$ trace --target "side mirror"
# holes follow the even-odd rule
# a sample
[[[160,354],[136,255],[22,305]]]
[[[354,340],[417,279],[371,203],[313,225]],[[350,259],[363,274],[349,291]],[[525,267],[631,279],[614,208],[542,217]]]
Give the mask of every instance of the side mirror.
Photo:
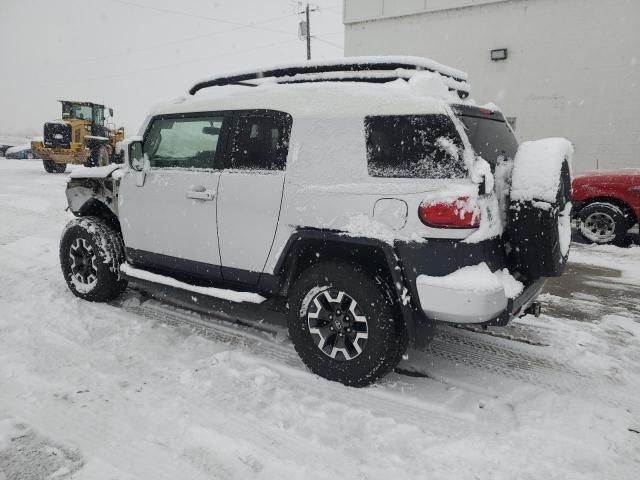
[[[130,168],[136,171],[142,171],[144,168],[144,162],[143,145],[141,141],[135,141],[128,144],[128,161]]]
[[[113,117],[114,113],[112,108],[109,108],[108,110],[110,118],[111,117]]]

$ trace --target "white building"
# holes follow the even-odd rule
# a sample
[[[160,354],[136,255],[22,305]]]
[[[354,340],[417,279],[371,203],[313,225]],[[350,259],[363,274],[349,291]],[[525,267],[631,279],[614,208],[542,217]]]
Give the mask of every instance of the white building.
[[[498,104],[508,117],[515,117],[516,132],[520,140],[557,136],[569,137],[576,146],[575,170],[640,166],[640,0],[344,0],[345,52],[346,56],[393,54],[426,56],[469,72],[473,97],[480,104],[491,102]],[[506,60],[492,60],[492,49],[498,58],[506,52]]]

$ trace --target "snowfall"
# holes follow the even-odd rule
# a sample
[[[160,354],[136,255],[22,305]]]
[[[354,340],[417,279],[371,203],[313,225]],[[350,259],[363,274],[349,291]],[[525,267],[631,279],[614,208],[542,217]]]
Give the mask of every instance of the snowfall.
[[[111,305],[84,302],[71,295],[59,271],[58,248],[60,233],[72,214],[65,211],[65,175],[46,174],[39,161],[0,159],[0,479],[239,479],[250,478],[329,479],[640,479],[640,246],[625,248],[573,244],[566,276],[549,282],[541,299],[544,313],[538,318],[527,316],[506,327],[487,330],[442,326],[427,351],[410,351],[398,370],[373,386],[358,390],[327,381],[308,372],[296,355],[281,325],[235,323],[219,316],[189,312],[151,298],[132,288]]]

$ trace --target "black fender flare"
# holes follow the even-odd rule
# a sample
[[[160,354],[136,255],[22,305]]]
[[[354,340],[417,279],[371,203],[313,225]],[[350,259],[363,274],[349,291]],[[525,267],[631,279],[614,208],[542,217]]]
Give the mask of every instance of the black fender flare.
[[[337,258],[344,257],[346,252],[350,253],[352,258],[362,266],[368,268],[358,257],[362,250],[379,252],[379,259],[384,259],[384,266],[388,275],[388,287],[396,302],[408,334],[411,341],[416,344],[419,339],[426,336],[419,329],[429,323],[421,309],[412,302],[411,289],[400,258],[397,254],[393,245],[382,240],[364,237],[358,237],[338,231],[311,229],[299,229],[291,235],[280,254],[274,270],[275,278],[279,278],[278,293],[283,296],[287,295],[290,286],[306,266],[299,263],[305,260],[303,251],[311,247],[315,247],[314,253],[315,261],[320,261],[324,258],[336,259],[330,256],[337,251],[341,252]]]

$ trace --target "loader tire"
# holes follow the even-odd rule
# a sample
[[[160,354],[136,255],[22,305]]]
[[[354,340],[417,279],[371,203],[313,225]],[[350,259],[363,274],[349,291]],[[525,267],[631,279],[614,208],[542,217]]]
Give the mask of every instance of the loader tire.
[[[66,164],[57,163],[53,161],[49,160],[43,160],[43,165],[46,172],[51,173],[64,173],[66,170]]]
[[[106,146],[102,145],[92,149],[90,156],[85,163],[85,167],[100,167],[109,165],[111,163],[109,155]]]

